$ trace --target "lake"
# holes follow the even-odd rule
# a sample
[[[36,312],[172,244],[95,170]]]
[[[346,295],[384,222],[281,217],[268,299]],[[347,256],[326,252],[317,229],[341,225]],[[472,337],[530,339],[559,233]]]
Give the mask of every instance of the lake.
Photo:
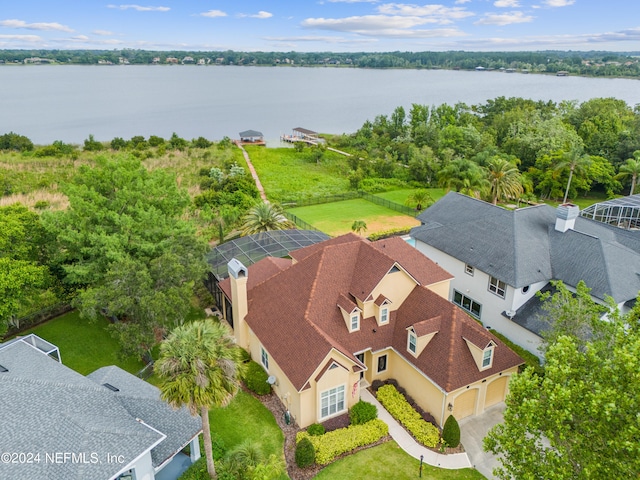
[[[379,114],[390,115],[398,105],[408,110],[412,103],[431,105],[463,103],[475,105],[500,96],[530,98],[536,100],[576,100],[580,102],[597,97],[614,97],[624,100],[632,107],[640,102],[640,81],[636,79],[606,79],[494,72],[431,70],[374,70],[350,68],[311,68],[204,66],[0,66],[0,134],[12,131],[26,136],[38,144],[49,144],[56,140],[79,144],[91,134],[99,141],[108,141],[115,137],[131,138],[136,135],[170,137],[173,132],[186,139],[202,136],[211,140],[218,140],[225,136],[236,138],[241,130],[261,130],[271,146],[294,128],[301,127],[325,133],[352,133]]]

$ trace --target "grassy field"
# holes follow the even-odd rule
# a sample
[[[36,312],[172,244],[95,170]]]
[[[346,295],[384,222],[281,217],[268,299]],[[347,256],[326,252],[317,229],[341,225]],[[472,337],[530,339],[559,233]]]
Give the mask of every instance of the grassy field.
[[[133,374],[137,373],[144,365],[140,360],[133,358],[123,358],[118,354],[120,350],[118,343],[111,335],[107,327],[109,322],[104,318],[91,323],[80,318],[78,312],[73,311],[25,332],[35,334],[59,347],[62,363],[83,375],[88,374],[103,366],[116,365]]]
[[[316,228],[332,236],[337,236],[352,231],[351,226],[355,220],[363,220],[367,226],[366,234],[370,234],[397,228],[417,226],[421,223],[414,218],[394,211],[360,198],[356,199],[310,206],[293,208],[286,211],[295,215]]]
[[[404,205],[407,199],[411,194],[420,189],[412,188],[407,188],[380,193],[374,194],[377,196],[385,199],[399,204]],[[428,191],[435,202],[442,197],[447,193],[446,190],[439,188],[427,188]]]
[[[406,454],[395,442],[391,441],[378,446],[358,452],[334,463],[323,469],[314,479],[319,480],[347,479],[352,480],[412,480],[419,477],[419,460],[413,458]],[[423,464],[422,479],[453,480],[480,480],[486,478],[481,474],[473,469],[447,470],[438,468]]]
[[[347,177],[347,169],[344,159],[341,155],[327,151],[319,164],[309,159],[306,153],[299,153],[290,148],[245,147],[269,199],[273,201],[281,202],[287,200],[296,200],[320,196],[325,196],[347,192],[349,188]]]

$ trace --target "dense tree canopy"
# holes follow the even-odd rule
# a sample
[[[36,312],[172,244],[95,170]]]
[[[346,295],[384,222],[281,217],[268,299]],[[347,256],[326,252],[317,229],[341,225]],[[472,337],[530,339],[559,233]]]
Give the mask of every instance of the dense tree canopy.
[[[189,310],[194,283],[202,278],[206,268],[203,258],[207,247],[196,237],[194,227],[181,219],[190,201],[186,193],[178,188],[175,177],[162,170],[148,171],[137,160],[124,156],[113,159],[99,159],[95,168],[81,166],[74,181],[63,187],[71,205],[66,211],[50,213],[44,217],[49,230],[57,235],[58,243],[55,260],[63,272],[63,281],[77,289],[76,303],[83,315],[89,318],[105,315],[115,320],[114,329],[119,333],[123,347],[128,352],[142,353],[153,345],[166,329],[182,322]]]
[[[559,283],[559,292],[547,301],[547,311],[552,327],[545,349],[545,374],[542,378],[529,369],[511,379],[504,423],[493,428],[485,440],[485,447],[501,457],[502,466],[495,472],[502,479],[569,479],[636,478],[640,469],[640,424],[637,419],[640,408],[640,324],[640,306],[623,316],[614,310],[607,321],[599,319],[603,309],[591,300],[588,289],[581,283],[575,296]]]

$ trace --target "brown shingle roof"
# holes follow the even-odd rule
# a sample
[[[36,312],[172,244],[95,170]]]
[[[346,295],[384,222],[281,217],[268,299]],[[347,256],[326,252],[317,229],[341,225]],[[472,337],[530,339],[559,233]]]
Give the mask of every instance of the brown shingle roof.
[[[277,273],[291,266],[292,260],[274,257],[265,257],[251,266],[251,274],[247,280],[247,289],[250,290],[259,283],[261,283]],[[219,283],[219,287],[228,298],[231,299],[231,291],[230,280],[228,277]]]
[[[414,324],[434,329],[437,316],[441,319],[437,334],[417,359],[410,355],[403,355],[444,389],[448,391],[520,363],[520,359],[497,340],[492,369],[479,372],[461,335],[462,327],[478,337],[495,338],[460,309],[423,286],[417,286],[397,311],[392,310],[388,324],[379,327],[373,317],[362,319],[360,331],[349,334],[338,305],[353,291],[366,298],[396,262],[424,286],[452,278],[448,273],[400,239],[391,239],[373,243],[351,233],[290,253],[297,263],[274,273],[273,266],[268,268],[259,262],[249,267],[248,284],[249,312],[245,320],[270,354],[298,390],[304,389],[314,372],[333,347],[356,363],[353,353],[370,349],[375,352],[393,346],[401,355],[406,352],[406,328]],[[252,282],[253,276],[262,276],[262,281]]]

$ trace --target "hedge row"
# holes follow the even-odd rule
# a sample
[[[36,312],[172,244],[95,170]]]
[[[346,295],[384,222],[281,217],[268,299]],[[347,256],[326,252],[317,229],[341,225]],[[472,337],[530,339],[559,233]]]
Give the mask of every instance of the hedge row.
[[[308,438],[314,446],[316,454],[315,458],[316,464],[325,465],[331,462],[340,455],[351,451],[356,448],[374,443],[388,435],[388,425],[381,420],[375,419],[365,424],[359,425],[352,425],[348,427],[332,431],[320,436],[311,436],[305,431],[301,431],[297,433],[296,441],[299,442],[304,438]]]
[[[377,390],[377,399],[393,417],[403,425],[414,437],[418,442],[428,447],[434,447],[439,443],[440,437],[439,431],[435,426],[430,423],[425,421],[417,411],[410,405],[402,394],[392,385],[384,385]]]

